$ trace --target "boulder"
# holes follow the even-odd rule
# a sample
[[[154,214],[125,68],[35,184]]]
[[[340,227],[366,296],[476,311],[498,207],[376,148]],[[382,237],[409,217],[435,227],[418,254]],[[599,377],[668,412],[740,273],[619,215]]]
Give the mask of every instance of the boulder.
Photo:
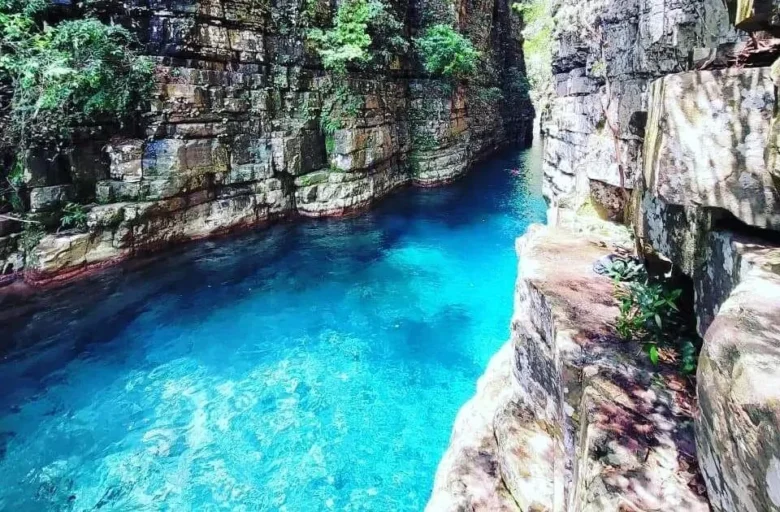
[[[644,181],[649,193],[671,205],[694,206],[726,210],[743,223],[761,228],[780,229],[780,193],[775,186],[765,155],[770,136],[776,98],[769,68],[685,72],[667,76],[652,83],[647,134],[644,153]]]
[[[64,185],[57,185],[45,187],[41,187],[33,188],[30,193],[30,208],[31,212],[38,212],[51,211],[55,210],[74,198],[75,194],[73,186],[69,184]]]
[[[741,258],[753,263],[721,308],[706,333],[698,368],[697,390],[701,411],[695,423],[699,457],[713,509],[719,512],[759,512],[780,511],[780,248],[745,250]]]

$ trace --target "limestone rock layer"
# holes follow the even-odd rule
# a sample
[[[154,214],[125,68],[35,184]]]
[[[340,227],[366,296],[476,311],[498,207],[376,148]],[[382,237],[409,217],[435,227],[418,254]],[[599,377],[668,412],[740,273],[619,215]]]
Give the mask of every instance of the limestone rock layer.
[[[400,0],[387,3],[401,24],[409,48],[388,63],[350,68],[343,77],[325,70],[307,35],[312,28],[330,28],[339,4],[325,1],[138,0],[99,3],[100,15],[130,27],[156,62],[156,92],[137,130],[107,125],[62,153],[39,149],[28,160],[31,212],[44,215],[70,200],[90,205],[88,232],[47,235],[27,261],[30,273],[44,279],[163,245],[284,217],[339,215],[359,210],[404,184],[433,185],[456,179],[475,161],[508,144],[527,144],[531,139],[533,112],[523,80],[522,20],[506,0],[473,1]],[[459,27],[481,54],[477,72],[469,81],[427,75],[414,48],[413,39],[436,22]],[[0,270],[7,275],[21,269],[20,234],[0,235]]]

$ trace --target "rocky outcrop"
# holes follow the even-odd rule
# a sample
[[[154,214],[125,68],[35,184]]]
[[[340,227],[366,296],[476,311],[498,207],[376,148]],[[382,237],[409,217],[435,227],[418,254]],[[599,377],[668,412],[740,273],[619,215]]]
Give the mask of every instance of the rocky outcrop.
[[[730,26],[725,3],[720,0],[667,0],[632,2],[614,0],[585,2],[565,0],[559,2],[555,14],[556,30],[553,66],[556,93],[542,127],[545,142],[544,159],[544,194],[553,205],[575,209],[589,202],[612,219],[621,219],[628,203],[628,195],[618,190],[634,188],[635,179],[641,172],[641,153],[647,115],[648,86],[653,79],[690,68],[690,53],[699,48],[712,47],[737,38]]]
[[[780,180],[777,104],[778,65],[764,68],[777,56],[776,39],[780,8],[775,0],[617,2],[613,1],[576,3],[563,0],[555,16],[559,26],[553,67],[558,88],[545,127],[545,193],[552,206],[576,209],[589,202],[600,216],[618,221],[625,212],[636,236],[638,252],[651,264],[689,280],[693,293],[693,312],[703,343],[697,379],[697,393],[701,409],[696,418],[696,441],[704,478],[714,511],[780,511],[780,458],[776,388],[780,336],[778,282],[780,246]],[[735,7],[737,29],[764,32],[751,39],[729,27],[726,7]],[[690,506],[659,507],[647,505],[649,509],[680,510]],[[619,188],[633,189],[630,200]]]
[[[689,72],[665,77],[652,84],[648,132],[644,149],[644,172],[636,187],[637,207],[633,226],[648,255],[655,254],[671,262],[672,269],[692,279],[697,329],[704,339],[697,378],[697,393],[701,410],[696,421],[698,451],[713,510],[731,512],[780,510],[778,419],[774,382],[778,379],[776,355],[780,342],[778,275],[780,270],[779,195],[774,178],[773,126],[776,107],[775,88],[768,68]]]
[[[38,151],[27,162],[32,212],[52,216],[67,200],[87,204],[89,220],[87,232],[48,234],[26,260],[31,279],[46,279],[169,244],[271,220],[296,216],[340,215],[360,210],[404,184],[434,185],[458,178],[478,159],[505,145],[530,142],[533,113],[527,94],[512,78],[524,74],[520,18],[505,0],[485,2],[429,0],[388,2],[409,41],[432,23],[456,23],[481,53],[479,71],[469,82],[426,76],[412,47],[390,63],[338,77],[324,70],[317,54],[306,39],[309,28],[330,26],[337,5],[322,1],[293,2],[175,1],[164,0],[148,2],[101,2],[99,7],[106,17],[131,27],[156,61],[156,91],[142,126],[117,134],[117,127],[104,126],[63,154]],[[5,274],[20,270],[22,259],[14,240],[0,234],[0,266]]]
[[[755,244],[731,242],[739,247],[739,259],[742,263],[739,282],[719,309],[717,315],[707,330],[699,365],[697,389],[701,412],[696,421],[697,440],[702,468],[705,475],[713,508],[719,511],[763,512],[780,510],[780,354],[780,247],[768,247]]]
[[[449,448],[439,468],[428,510],[611,511],[634,510],[680,510],[705,511],[709,509],[697,469],[691,421],[693,397],[687,381],[668,369],[650,366],[637,346],[618,340],[611,326],[617,315],[611,280],[593,272],[593,263],[613,250],[615,244],[630,244],[625,232],[599,223],[583,225],[580,220],[571,228],[532,227],[518,243],[519,267],[511,341],[492,361],[473,400],[458,415]],[[514,505],[506,499],[506,489],[512,495]]]
[[[648,193],[668,204],[725,210],[743,223],[761,228],[780,230],[780,192],[776,187],[769,168],[766,156],[776,101],[775,88],[769,68],[690,72],[670,75],[654,82],[650,90],[650,111],[644,155],[644,184]]]

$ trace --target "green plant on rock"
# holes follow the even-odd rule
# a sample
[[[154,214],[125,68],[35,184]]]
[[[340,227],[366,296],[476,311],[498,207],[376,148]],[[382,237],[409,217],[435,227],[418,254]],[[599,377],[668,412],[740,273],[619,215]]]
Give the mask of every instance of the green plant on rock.
[[[659,283],[650,283],[646,280],[621,282],[622,278],[630,279],[645,275],[629,266],[622,270],[616,270],[619,276],[614,278],[619,311],[616,326],[619,335],[627,340],[632,340],[641,342],[652,364],[658,364],[661,356],[661,349],[667,347],[675,353],[680,370],[687,375],[696,371],[697,347],[687,336],[687,328],[677,305],[679,299],[682,293],[682,289],[670,289]]]
[[[678,311],[676,302],[682,291],[678,289],[667,291],[662,285],[636,281],[617,288],[616,297],[618,301],[620,314],[616,325],[618,332],[623,338],[658,343],[663,337],[665,328],[669,328]]]
[[[646,271],[644,265],[639,261],[632,258],[614,258],[605,265],[604,274],[616,281],[620,282],[631,281],[635,281],[646,277]]]
[[[679,345],[679,365],[683,374],[692,374],[696,372],[698,357],[698,350],[695,344],[690,340],[683,340]]]
[[[476,97],[480,102],[490,104],[494,103],[503,99],[503,93],[501,89],[497,87],[478,87],[476,90]]]
[[[87,225],[87,213],[83,205],[77,203],[69,202],[62,209],[60,220],[60,227],[64,229],[73,228],[73,229],[82,230],[86,229]]]
[[[315,28],[309,29],[307,35],[316,48],[326,69],[339,74],[345,74],[349,65],[364,67],[370,64],[385,64],[390,62],[393,57],[406,51],[408,44],[402,34],[403,25],[396,17],[391,7],[380,0],[348,0],[339,6],[333,27],[325,31]]]
[[[136,40],[127,30],[119,26],[106,24],[96,19],[67,20],[50,26],[39,21],[37,11],[14,1],[0,0],[0,79],[11,85],[9,124],[6,129],[20,148],[25,149],[34,142],[52,142],[66,137],[74,126],[92,123],[104,119],[113,121],[126,119],[148,96],[152,87],[153,62],[135,52]]]
[[[459,78],[466,78],[475,72],[480,54],[473,46],[470,40],[448,25],[438,24],[428,28],[422,37],[415,39],[416,49],[427,72],[436,75]]]
[[[335,150],[335,136],[331,133],[325,132],[325,147],[327,155],[331,156]]]

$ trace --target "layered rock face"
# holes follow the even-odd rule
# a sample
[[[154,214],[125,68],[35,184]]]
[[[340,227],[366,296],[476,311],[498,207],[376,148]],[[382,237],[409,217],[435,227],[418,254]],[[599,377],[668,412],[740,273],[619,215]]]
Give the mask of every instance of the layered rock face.
[[[695,425],[698,454],[713,509],[720,511],[780,511],[780,449],[777,444],[780,418],[774,384],[778,379],[776,355],[780,346],[777,281],[780,271],[780,168],[778,164],[777,67],[751,67],[751,55],[773,46],[759,41],[768,34],[776,35],[780,11],[776,1],[746,0],[732,2],[708,1],[568,2],[559,1],[555,19],[559,26],[554,63],[557,91],[545,124],[545,193],[552,206],[576,209],[590,202],[598,215],[632,224],[640,253],[652,261],[663,260],[672,271],[687,277],[692,283],[697,330],[704,340],[696,385],[701,409]],[[730,26],[726,6],[732,6],[736,28],[761,34],[745,43],[747,35]],[[764,66],[773,53],[756,60]],[[716,69],[691,71],[694,67]]]
[[[511,341],[495,356],[479,383],[476,396],[458,414],[449,448],[438,470],[428,511],[577,511],[672,510],[709,511],[709,507],[696,462],[692,423],[693,389],[673,368],[653,367],[637,345],[620,340],[611,326],[619,311],[612,298],[613,282],[593,271],[593,262],[619,247],[631,246],[627,232],[602,223],[576,221],[570,226],[555,228],[533,226],[518,242],[519,265]]]
[[[622,220],[629,196],[618,189],[632,190],[641,168],[640,159],[646,121],[648,86],[653,79],[689,68],[693,51],[698,48],[713,47],[737,37],[729,26],[727,8],[721,0],[667,0],[647,1],[589,0],[585,2],[562,0],[557,3],[555,12],[556,32],[553,67],[556,96],[552,100],[542,128],[545,139],[544,161],[545,195],[554,206],[576,209],[589,202],[610,219]]]
[[[35,154],[29,163],[32,213],[44,214],[69,201],[98,203],[88,211],[88,232],[47,235],[27,259],[28,267],[39,279],[60,275],[179,240],[190,239],[282,217],[338,215],[356,211],[404,184],[434,185],[462,176],[471,163],[504,145],[530,142],[533,112],[526,92],[512,78],[524,74],[520,19],[505,0],[482,2],[401,1],[390,4],[410,40],[432,23],[457,23],[481,53],[478,74],[468,82],[426,77],[412,48],[387,65],[337,78],[324,70],[305,33],[312,27],[329,26],[337,6],[329,2],[248,2],[228,0],[159,1],[106,4],[105,13],[132,26],[156,62],[156,95],[138,133],[117,135],[108,130],[103,139],[80,143],[66,155]],[[20,270],[23,262],[17,250],[24,243],[19,233],[0,237],[0,264],[5,274]]]

